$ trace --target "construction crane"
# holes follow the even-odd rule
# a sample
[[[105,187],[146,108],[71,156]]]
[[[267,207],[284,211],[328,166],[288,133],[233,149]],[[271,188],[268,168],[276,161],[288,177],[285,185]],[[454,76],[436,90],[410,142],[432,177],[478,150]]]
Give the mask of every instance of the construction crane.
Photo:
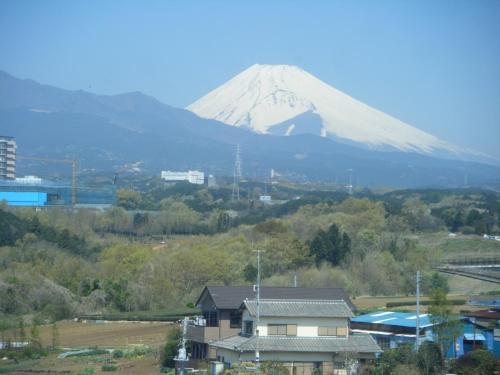
[[[71,193],[71,202],[72,206],[76,206],[76,182],[77,164],[77,160],[63,159],[55,159],[36,157],[23,156],[17,155],[16,159],[31,160],[46,162],[48,162],[70,164],[72,165],[72,170]]]

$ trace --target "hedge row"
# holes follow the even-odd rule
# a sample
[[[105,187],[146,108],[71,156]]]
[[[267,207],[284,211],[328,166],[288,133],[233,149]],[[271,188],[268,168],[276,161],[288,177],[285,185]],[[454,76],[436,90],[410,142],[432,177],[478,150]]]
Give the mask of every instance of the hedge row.
[[[397,307],[413,305],[415,305],[415,303],[411,301],[398,301],[396,302],[387,302],[386,304],[386,308]],[[463,305],[467,303],[467,301],[463,299],[455,299],[451,300],[447,300],[450,305]],[[426,300],[427,301],[420,301],[420,305],[425,306],[426,306],[430,305],[430,301]]]
[[[116,321],[120,320],[131,321],[176,321],[182,319],[186,316],[200,315],[201,311],[197,309],[186,309],[182,311],[176,310],[161,312],[122,312],[99,314],[88,314],[79,316],[79,319],[84,320],[101,320]]]

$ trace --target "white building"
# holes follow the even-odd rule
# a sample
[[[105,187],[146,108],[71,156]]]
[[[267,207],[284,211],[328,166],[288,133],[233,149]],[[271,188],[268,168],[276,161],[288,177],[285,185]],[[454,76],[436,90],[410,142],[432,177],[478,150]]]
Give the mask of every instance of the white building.
[[[17,146],[16,142],[13,137],[5,136],[0,136],[0,179],[15,179],[16,161],[16,152]]]
[[[256,322],[257,306],[256,300],[246,300],[241,307],[243,308],[241,334],[212,342],[208,345],[216,349],[217,358],[227,366],[235,366],[241,361],[255,361],[257,347],[258,348],[260,361],[275,361],[283,363],[290,370],[290,374],[307,375],[314,373],[318,369],[321,373],[346,374],[346,368],[353,365],[361,366],[363,362],[374,360],[376,353],[383,352],[373,338],[366,334],[351,334],[349,328],[349,320],[354,315],[344,300],[275,300],[261,299],[260,304],[260,322]]]
[[[22,184],[31,185],[40,185],[42,182],[42,178],[35,176],[31,175],[27,175],[27,176],[15,178],[15,182]]]
[[[168,182],[174,182],[187,181],[192,184],[204,184],[204,172],[198,171],[192,171],[190,170],[186,172],[178,171],[161,171],[161,178]]]

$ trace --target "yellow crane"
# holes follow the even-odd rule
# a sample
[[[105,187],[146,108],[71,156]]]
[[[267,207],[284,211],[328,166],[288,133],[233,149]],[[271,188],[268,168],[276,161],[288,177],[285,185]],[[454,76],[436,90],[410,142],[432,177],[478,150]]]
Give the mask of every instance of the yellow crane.
[[[17,155],[16,157],[17,159],[30,160],[58,163],[71,164],[72,166],[72,171],[71,194],[71,200],[72,206],[76,206],[76,182],[77,164],[77,160],[63,159],[55,159],[36,157],[23,156]]]

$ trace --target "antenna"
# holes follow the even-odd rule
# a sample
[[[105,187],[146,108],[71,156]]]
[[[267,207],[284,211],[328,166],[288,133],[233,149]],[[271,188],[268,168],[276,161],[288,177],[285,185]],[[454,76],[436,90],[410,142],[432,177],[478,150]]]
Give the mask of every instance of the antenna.
[[[232,199],[232,201],[239,201],[240,198],[239,183],[241,179],[242,173],[241,168],[241,164],[240,147],[238,143],[236,146],[236,152],[234,168],[233,175]]]
[[[420,334],[420,316],[419,318],[420,312],[420,272],[421,271],[417,270],[416,277],[416,341],[415,343],[417,352],[419,348]]]

